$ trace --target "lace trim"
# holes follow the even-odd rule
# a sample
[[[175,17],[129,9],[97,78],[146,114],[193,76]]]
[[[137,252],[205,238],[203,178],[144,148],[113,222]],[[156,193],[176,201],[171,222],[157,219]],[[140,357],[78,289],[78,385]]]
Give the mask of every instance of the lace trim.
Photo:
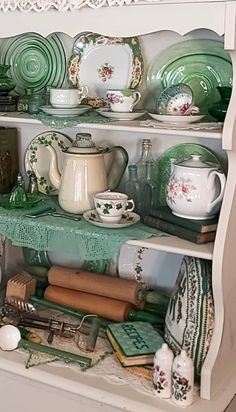
[[[0,11],[6,12],[9,11],[14,11],[18,10],[22,12],[27,12],[31,11],[36,12],[48,11],[50,9],[55,9],[61,12],[69,11],[73,11],[81,8],[86,6],[94,9],[106,6],[110,7],[114,6],[118,6],[140,4],[149,4],[158,3],[162,0],[0,0]]]

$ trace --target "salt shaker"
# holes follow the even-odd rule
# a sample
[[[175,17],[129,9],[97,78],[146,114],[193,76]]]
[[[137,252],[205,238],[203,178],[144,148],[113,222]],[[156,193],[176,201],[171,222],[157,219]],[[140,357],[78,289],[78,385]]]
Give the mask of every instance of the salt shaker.
[[[155,394],[161,398],[171,398],[171,376],[173,360],[173,353],[166,343],[163,343],[160,349],[156,351],[154,358],[153,384]]]
[[[37,195],[38,193],[38,187],[37,178],[34,172],[31,172],[29,178],[29,183],[27,191],[27,193],[29,193],[33,195]]]
[[[181,350],[181,353],[175,357],[173,364],[172,377],[172,400],[179,406],[187,406],[191,405],[193,401],[194,385],[194,368],[192,359],[188,356],[186,350]]]

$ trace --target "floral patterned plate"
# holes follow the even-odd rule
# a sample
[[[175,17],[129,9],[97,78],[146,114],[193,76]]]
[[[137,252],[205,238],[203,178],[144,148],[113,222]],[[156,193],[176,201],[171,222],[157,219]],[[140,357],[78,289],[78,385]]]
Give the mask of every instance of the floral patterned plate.
[[[39,191],[42,193],[52,195],[56,195],[59,193],[56,189],[52,184],[49,177],[49,172],[50,156],[46,146],[51,145],[53,146],[57,154],[58,162],[58,167],[60,172],[62,171],[64,159],[64,155],[63,150],[71,146],[72,142],[71,142],[70,138],[63,134],[58,132],[53,131],[39,134],[32,140],[26,150],[25,157],[25,169],[28,174],[31,171],[33,171],[37,178]]]
[[[202,160],[205,161],[220,165],[220,162],[216,155],[209,149],[205,146],[193,143],[183,143],[171,147],[164,152],[162,154],[157,161],[155,173],[155,179],[158,184],[159,189],[158,200],[159,205],[166,205],[166,190],[167,186],[171,173],[172,165],[173,161],[178,161],[178,162],[186,160],[190,158],[191,154],[198,154],[202,156]]]
[[[101,221],[95,209],[94,210],[90,210],[85,212],[83,215],[84,219],[90,223],[91,223],[97,226],[105,228],[123,228],[132,225],[136,223],[140,220],[140,216],[137,214],[133,212],[125,213],[127,214],[123,215],[121,221],[118,223],[106,223]]]
[[[69,60],[68,69],[68,81],[72,87],[87,85],[89,89],[89,96],[83,101],[94,107],[103,107],[107,105],[106,96],[107,89],[117,89],[136,88],[141,81],[143,72],[143,61],[140,44],[137,37],[124,38],[108,37],[103,36],[93,33],[83,33],[74,41],[74,53]]]

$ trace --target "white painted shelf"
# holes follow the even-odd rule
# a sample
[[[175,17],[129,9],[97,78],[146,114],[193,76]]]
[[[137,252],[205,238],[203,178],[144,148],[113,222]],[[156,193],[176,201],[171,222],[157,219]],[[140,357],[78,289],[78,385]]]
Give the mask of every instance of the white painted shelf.
[[[146,395],[144,392],[135,390],[131,385],[119,383],[113,383],[101,376],[92,376],[92,372],[87,374],[56,363],[48,364],[41,366],[33,367],[26,369],[24,365],[26,358],[24,354],[17,352],[4,352],[0,354],[0,379],[1,401],[7,412],[13,412],[17,401],[14,397],[9,395],[18,393],[18,403],[20,412],[24,411],[45,412],[53,411],[62,412],[66,410],[73,412],[159,412],[177,412],[183,409],[177,407],[169,400],[162,400],[154,396]],[[217,393],[215,393],[211,402],[196,397],[194,402],[190,407],[184,410],[192,412],[223,412],[231,400],[235,392],[236,382],[236,376],[225,382]]]
[[[209,139],[222,139],[222,130],[174,130],[163,128],[156,128],[149,126],[143,126],[139,123],[143,121],[132,120],[134,121],[118,121],[103,123],[80,123],[75,127],[82,127],[85,129],[119,131],[140,133],[144,133],[154,135],[167,135],[180,136],[184,138],[185,136],[192,137],[204,138]],[[0,112],[0,122],[5,123],[10,123],[8,122],[19,124],[17,123],[36,124],[43,124],[40,120],[33,116],[29,114],[25,113],[20,113],[16,112],[6,113]]]
[[[201,258],[209,260],[213,259],[214,242],[210,242],[205,244],[200,245],[187,241],[175,236],[167,236],[165,237],[154,237],[146,239],[140,240],[131,240],[126,242],[127,244],[154,249],[156,250],[165,251],[178,254],[182,254]]]

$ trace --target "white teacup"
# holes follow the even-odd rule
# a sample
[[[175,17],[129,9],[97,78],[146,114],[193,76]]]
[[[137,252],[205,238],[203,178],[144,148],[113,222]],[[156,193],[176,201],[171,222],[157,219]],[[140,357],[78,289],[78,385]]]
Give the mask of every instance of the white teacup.
[[[103,193],[98,193],[93,196],[96,210],[100,218],[103,222],[116,223],[120,222],[122,215],[133,210],[135,205],[133,200],[127,198],[129,197],[125,194],[117,192],[101,192]]]
[[[140,92],[137,91],[132,89],[128,89],[124,90],[107,90],[107,94],[106,94],[109,105],[111,110],[115,112],[132,112],[134,107],[140,100],[141,96]]]
[[[58,108],[73,108],[78,107],[78,106],[81,102],[88,94],[88,87],[86,86],[81,86],[81,87],[77,89],[69,88],[71,89],[59,88],[50,88],[50,102],[53,107]]]

